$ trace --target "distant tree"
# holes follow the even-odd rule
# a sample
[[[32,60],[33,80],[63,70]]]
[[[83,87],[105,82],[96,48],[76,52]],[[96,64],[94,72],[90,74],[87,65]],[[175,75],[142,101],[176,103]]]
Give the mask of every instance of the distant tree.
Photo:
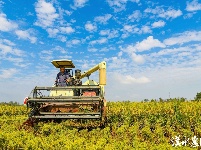
[[[151,99],[151,102],[156,102],[156,99]]]
[[[159,98],[159,102],[163,102],[165,101],[161,98]]]
[[[182,102],[185,102],[187,99],[183,97],[182,96],[179,100]]]
[[[17,102],[9,101],[11,102],[0,102],[0,104],[7,105],[15,105],[13,106],[21,105]]]
[[[201,99],[201,92],[199,92],[198,94],[197,92],[195,99],[196,101],[200,101]]]
[[[146,102],[150,101],[147,99],[142,100],[145,102]]]

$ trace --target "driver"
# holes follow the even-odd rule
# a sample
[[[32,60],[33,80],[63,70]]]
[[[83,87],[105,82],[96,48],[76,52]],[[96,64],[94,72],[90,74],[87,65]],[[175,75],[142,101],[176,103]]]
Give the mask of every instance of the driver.
[[[57,74],[55,83],[56,83],[57,86],[67,86],[68,83],[70,78],[68,74],[68,73],[65,72],[65,67],[64,66],[60,66],[60,72]]]

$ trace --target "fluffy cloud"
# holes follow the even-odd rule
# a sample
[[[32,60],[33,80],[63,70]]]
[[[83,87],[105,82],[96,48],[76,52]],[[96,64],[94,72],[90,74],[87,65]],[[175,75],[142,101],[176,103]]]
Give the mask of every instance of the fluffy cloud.
[[[0,52],[1,56],[6,56],[7,54],[11,54],[15,56],[23,56],[24,55],[24,51],[17,49],[13,46],[15,46],[15,44],[8,40],[0,40]]]
[[[75,45],[79,44],[81,41],[76,39],[75,39],[70,42],[74,45]]]
[[[3,59],[10,62],[12,62],[15,66],[23,68],[28,66],[31,64],[27,62],[26,62],[23,57],[14,57],[8,56]]]
[[[94,24],[92,24],[89,20],[85,25],[85,29],[90,32],[93,32],[97,30],[97,26]]]
[[[152,33],[152,31],[150,27],[150,26],[145,25],[140,28],[135,25],[124,25],[122,30],[120,31],[123,31],[122,38],[126,38],[131,35],[131,33],[141,34]]]
[[[134,62],[138,64],[143,64],[145,61],[144,57],[141,55],[137,55],[137,54],[133,52],[134,53],[130,53],[131,58],[133,61]]]
[[[8,32],[9,31],[16,29],[18,26],[16,23],[7,19],[5,14],[4,13],[0,13],[0,31]]]
[[[79,45],[81,42],[81,40],[75,39],[68,41],[66,44],[67,47],[72,47],[76,45]]]
[[[101,30],[99,34],[102,36],[108,35],[110,32],[109,28],[108,30]]]
[[[145,25],[146,26],[142,26],[141,31],[138,33],[152,33],[152,31],[150,27]]]
[[[158,17],[167,19],[171,19],[171,18],[173,19],[178,17],[182,15],[182,11],[180,10],[176,10],[170,7],[166,10],[164,10],[164,9],[160,7],[157,7],[153,9],[151,8],[144,9],[146,10],[144,12],[146,13],[150,13],[156,15]]]
[[[129,1],[132,2],[139,3],[139,0],[106,0],[110,7],[113,8],[115,12],[119,12],[120,11],[125,10],[127,2]]]
[[[136,26],[132,25],[125,25],[123,28],[124,31],[129,32],[133,32],[133,28]]]
[[[179,35],[175,35],[175,36],[164,40],[164,42],[167,46],[168,45],[183,44],[188,42],[195,41],[201,41],[201,31],[186,31],[186,32],[178,34]]]
[[[59,34],[59,30],[55,28],[48,28],[47,31],[50,37],[53,37],[57,35],[58,32]]]
[[[53,51],[51,50],[44,50],[40,52],[39,55],[40,59],[44,61],[51,62],[49,61],[53,60]]]
[[[99,49],[93,48],[88,48],[88,51],[91,52],[95,52]]]
[[[133,48],[134,49],[140,52],[147,50],[149,50],[155,47],[158,47],[165,48],[165,44],[161,43],[158,39],[154,39],[153,36],[149,36],[149,37],[146,38],[148,39],[144,39],[143,41],[140,42],[137,42]]]
[[[102,24],[107,24],[107,21],[113,16],[110,14],[105,14],[107,15],[95,17],[94,21],[98,22]]]
[[[135,10],[132,14],[128,16],[128,18],[131,22],[138,21],[141,19],[142,15],[142,14],[139,10]]]
[[[149,78],[143,76],[138,78],[136,78],[132,75],[131,77],[131,75],[127,75],[115,74],[115,76],[116,80],[120,82],[120,83],[127,84],[143,84],[151,82]]]
[[[53,5],[52,3],[47,2],[43,0],[38,0],[38,1],[35,6],[35,10],[37,14],[37,20],[35,24],[36,25],[44,28],[49,27],[51,27],[54,23],[54,22],[59,16],[56,12],[56,10]]]
[[[96,44],[103,44],[107,42],[108,41],[107,38],[99,38],[101,39],[91,41],[90,44],[93,44],[91,45]]]
[[[165,22],[161,20],[156,22],[155,21],[152,25],[152,28],[156,28],[163,27],[165,26]]]
[[[159,14],[159,18],[160,17],[168,19],[173,18],[173,19],[178,17],[182,15],[182,12],[183,11],[179,10],[170,9],[166,11]]]
[[[62,33],[66,33],[69,34],[75,32],[75,31],[72,27],[68,26],[66,27],[62,27],[60,28]]]
[[[145,59],[143,55],[137,54],[137,53],[149,50],[156,47],[164,48],[166,47],[165,44],[164,44],[157,39],[154,39],[153,36],[149,36],[149,37],[146,38],[148,39],[144,39],[144,40],[133,45],[134,44],[129,45],[125,48],[121,48],[121,50],[129,55],[129,56],[132,60],[134,62],[138,64],[143,64],[145,61]]]
[[[189,11],[194,11],[201,10],[201,3],[198,3],[198,0],[194,0],[190,2],[188,0],[187,3],[186,10]]]
[[[46,30],[48,33],[50,37],[54,37],[59,33],[66,34],[70,34],[75,32],[75,31],[72,27],[68,26],[66,27],[61,27],[51,28],[47,28],[47,30]]]
[[[78,7],[79,8],[84,7],[88,0],[74,0],[74,7]]]
[[[31,34],[31,30],[24,30],[26,31],[20,30],[16,30],[15,32],[19,39],[30,40],[32,44],[33,43],[36,43],[37,39],[36,37],[29,35]]]
[[[118,30],[111,30],[107,29],[109,30],[102,30],[98,33],[102,36],[107,36],[108,39],[111,39],[119,36],[119,34]]]
[[[12,68],[8,69],[5,69],[0,71],[0,79],[7,79],[12,77],[18,72],[16,68]]]

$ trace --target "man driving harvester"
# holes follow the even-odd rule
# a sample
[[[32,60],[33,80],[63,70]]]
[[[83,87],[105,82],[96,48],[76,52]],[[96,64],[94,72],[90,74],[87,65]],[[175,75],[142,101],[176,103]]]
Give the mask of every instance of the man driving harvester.
[[[57,74],[55,84],[56,82],[56,86],[67,86],[70,78],[68,73],[66,72],[65,71],[65,67],[64,66],[60,66],[60,72]]]

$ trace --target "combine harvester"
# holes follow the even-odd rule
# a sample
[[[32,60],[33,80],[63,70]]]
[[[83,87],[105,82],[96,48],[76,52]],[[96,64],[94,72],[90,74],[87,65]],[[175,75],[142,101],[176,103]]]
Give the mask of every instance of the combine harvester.
[[[32,91],[29,97],[24,100],[24,104],[29,108],[30,108],[29,117],[27,121],[23,123],[23,125],[30,126],[34,126],[34,124],[43,121],[55,121],[70,120],[78,123],[78,126],[84,122],[99,122],[94,126],[104,126],[106,122],[106,101],[104,97],[105,95],[104,87],[106,84],[106,62],[104,61],[98,64],[82,74],[80,69],[73,70],[72,68],[76,68],[71,60],[53,60],[51,63],[57,68],[64,67],[66,72],[70,77],[67,86],[59,86],[58,87],[56,83],[53,87],[35,87]],[[89,76],[96,71],[99,71],[99,84],[93,80],[89,80]],[[88,77],[87,81],[82,84],[82,80],[84,77]]]

